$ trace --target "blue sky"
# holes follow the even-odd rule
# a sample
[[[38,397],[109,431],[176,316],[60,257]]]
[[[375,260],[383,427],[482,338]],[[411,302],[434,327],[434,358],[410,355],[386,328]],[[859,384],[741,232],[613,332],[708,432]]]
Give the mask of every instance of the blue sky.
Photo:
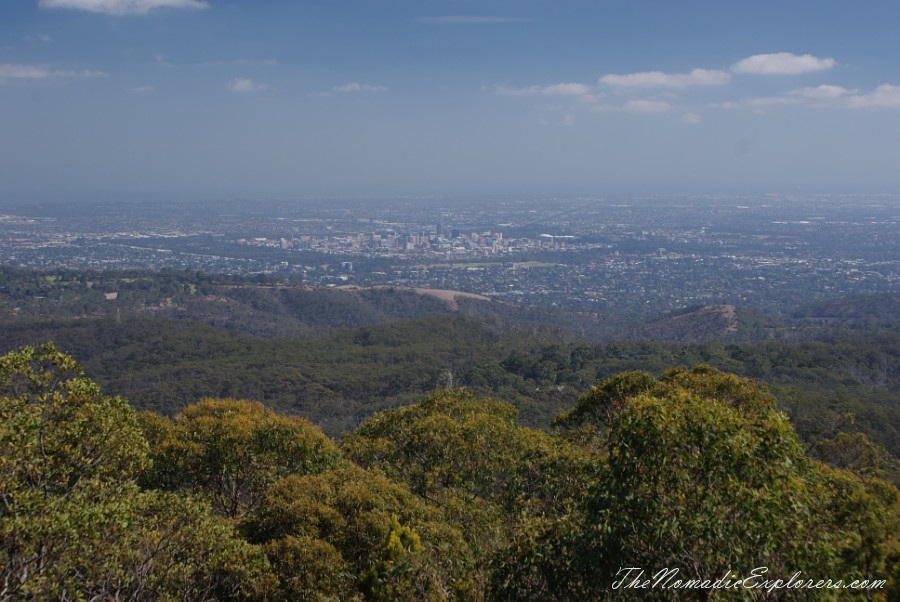
[[[0,200],[122,200],[486,194],[751,193],[900,192],[900,2],[765,1],[635,1],[625,2],[384,0],[313,2],[278,0],[4,0],[0,5]]]

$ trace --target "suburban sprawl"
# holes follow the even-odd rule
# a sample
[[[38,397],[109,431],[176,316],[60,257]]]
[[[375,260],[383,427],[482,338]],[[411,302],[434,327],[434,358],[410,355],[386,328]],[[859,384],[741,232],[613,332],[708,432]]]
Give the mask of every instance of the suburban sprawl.
[[[261,202],[227,201],[144,205],[139,203],[23,206],[8,205],[0,209],[0,247],[5,265],[28,269],[135,270],[188,270],[237,275],[265,274],[321,287],[388,286],[458,290],[521,304],[587,312],[620,311],[649,315],[696,305],[731,303],[776,314],[805,301],[897,291],[900,260],[896,253],[900,229],[900,207],[893,196],[803,196],[765,195],[757,197],[701,197],[446,199],[437,198],[382,200],[309,199]]]

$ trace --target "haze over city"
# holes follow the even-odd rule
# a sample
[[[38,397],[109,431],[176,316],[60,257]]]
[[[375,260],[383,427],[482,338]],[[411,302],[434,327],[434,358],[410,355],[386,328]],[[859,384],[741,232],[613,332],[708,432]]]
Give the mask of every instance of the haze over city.
[[[894,32],[900,9],[894,2],[776,2],[730,3],[470,1],[301,2],[225,0],[9,0],[0,7],[0,199],[11,202],[198,200],[437,194],[676,192],[698,193],[783,192],[897,192],[900,159],[900,42]]]

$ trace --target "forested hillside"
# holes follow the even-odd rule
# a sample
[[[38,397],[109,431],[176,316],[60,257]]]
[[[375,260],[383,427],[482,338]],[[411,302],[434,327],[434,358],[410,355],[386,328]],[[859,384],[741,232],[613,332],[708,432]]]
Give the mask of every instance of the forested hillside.
[[[900,294],[886,294],[863,296],[856,296],[817,302],[797,308],[792,314],[793,318],[812,322],[837,323],[893,323],[900,322]]]
[[[841,600],[893,600],[900,594],[900,491],[879,478],[871,455],[842,468],[810,459],[773,397],[754,383],[703,365],[666,371],[658,379],[645,372],[627,372],[603,381],[558,420],[552,433],[516,425],[514,406],[458,389],[439,390],[409,406],[377,413],[336,444],[306,420],[276,413],[253,401],[202,399],[171,418],[148,412],[135,414],[125,400],[104,395],[71,358],[46,346],[25,348],[0,358],[0,539],[3,543],[1,599],[260,600],[704,600],[722,593],[729,599]],[[641,589],[642,583],[660,570],[666,571],[664,585]],[[855,448],[872,448],[862,435]]]
[[[135,407],[172,415],[205,396],[256,399],[271,408],[309,418],[333,438],[350,431],[376,411],[411,403],[440,386],[464,386],[478,395],[491,395],[517,406],[519,423],[547,430],[555,415],[572,407],[578,396],[602,379],[626,370],[644,370],[657,375],[668,369],[702,362],[769,385],[808,447],[839,432],[861,432],[896,456],[900,455],[900,328],[890,320],[892,296],[832,303],[830,307],[856,307],[853,319],[820,325],[804,320],[788,324],[734,306],[693,308],[660,317],[640,325],[613,324],[610,329],[630,331],[633,338],[588,341],[582,335],[582,327],[601,318],[518,308],[500,303],[458,298],[455,308],[439,298],[399,289],[340,290],[307,288],[262,277],[252,279],[196,273],[29,272],[0,267],[0,338],[4,351],[50,340],[79,359],[88,374],[107,391],[126,396]]]
[[[474,392],[507,400],[519,408],[520,423],[546,429],[556,414],[573,406],[577,397],[601,379],[622,371],[640,369],[657,375],[669,368],[703,362],[768,384],[804,439],[810,443],[839,431],[861,431],[896,456],[900,450],[900,327],[854,330],[822,340],[790,344],[773,342],[743,345],[654,343],[645,341],[622,341],[591,345],[556,329],[511,330],[496,322],[462,316],[434,317],[349,329],[337,329],[314,339],[295,340],[258,338],[204,325],[166,320],[83,320],[0,326],[0,335],[10,348],[49,339],[81,360],[88,374],[109,391],[126,396],[136,407],[171,415],[204,396],[254,399],[280,411],[301,415],[318,424],[332,437],[347,432],[376,411],[412,402],[439,386],[462,385]]]
[[[616,313],[589,313],[523,306],[445,291],[437,296],[397,287],[308,288],[297,280],[285,281],[266,276],[247,277],[173,271],[153,272],[91,272],[65,271],[33,272],[0,266],[0,322],[23,322],[74,319],[166,318],[208,324],[260,337],[311,338],[330,328],[353,327],[433,315],[459,314],[487,318],[519,328],[546,326],[561,328],[578,337],[593,342],[627,339],[650,339],[658,341],[699,342],[715,339],[735,343],[814,336],[818,330],[802,319],[786,325],[760,313],[733,306],[694,307],[638,322]]]
[[[868,580],[868,590],[770,591],[775,599],[895,599],[900,578],[900,350],[900,330],[887,297],[805,308],[787,323],[731,305],[691,308],[639,323],[398,289],[311,289],[296,283],[185,273],[33,273],[2,269],[0,390],[2,467],[0,528],[5,554],[3,600],[126,596],[135,600],[440,600],[647,599],[647,592],[613,588],[623,557],[636,566],[679,568],[678,578],[695,584],[689,593],[653,591],[657,599],[706,599],[703,578],[745,579],[756,566],[768,566],[771,576]]]

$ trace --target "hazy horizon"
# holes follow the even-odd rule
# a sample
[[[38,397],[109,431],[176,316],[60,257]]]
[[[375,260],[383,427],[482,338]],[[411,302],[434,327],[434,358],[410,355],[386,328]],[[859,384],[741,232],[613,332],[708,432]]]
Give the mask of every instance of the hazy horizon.
[[[900,193],[900,43],[892,30],[900,14],[895,2],[871,2],[864,8],[841,2],[759,2],[738,6],[706,1],[672,4],[647,0],[627,3],[457,2],[312,2],[193,0],[12,0],[0,6],[0,202],[187,200],[332,197],[460,196],[509,194],[792,193]]]

